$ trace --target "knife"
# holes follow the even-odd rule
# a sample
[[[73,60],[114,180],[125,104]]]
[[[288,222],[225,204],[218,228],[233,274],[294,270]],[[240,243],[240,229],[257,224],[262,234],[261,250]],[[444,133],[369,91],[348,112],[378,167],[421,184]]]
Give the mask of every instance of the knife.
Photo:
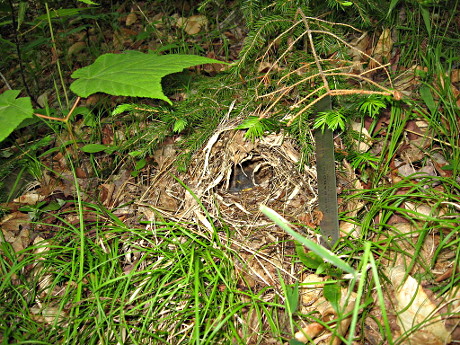
[[[322,214],[322,218],[320,224],[321,244],[329,249],[332,248],[339,238],[338,205],[336,187],[336,177],[334,151],[333,133],[329,128],[315,130],[314,134],[314,138],[316,146],[316,164],[318,189],[319,209]],[[315,104],[315,114],[332,109],[331,95],[327,95]]]

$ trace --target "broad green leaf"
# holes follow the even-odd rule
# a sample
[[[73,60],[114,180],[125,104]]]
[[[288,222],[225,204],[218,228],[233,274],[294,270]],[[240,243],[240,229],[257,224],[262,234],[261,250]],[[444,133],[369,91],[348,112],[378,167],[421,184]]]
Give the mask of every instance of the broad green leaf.
[[[81,150],[86,153],[96,153],[104,151],[108,149],[109,147],[105,145],[99,144],[89,144],[82,147]]]
[[[298,282],[291,287],[287,286],[286,289],[286,301],[285,303],[289,304],[289,307],[287,308],[291,314],[293,314],[297,311],[298,307],[299,297],[299,289]]]
[[[294,338],[293,338],[288,341],[289,345],[305,345],[305,343],[298,340]]]
[[[142,151],[131,151],[133,152],[129,152],[128,155],[132,157],[136,157],[141,155],[142,153]]]
[[[437,107],[436,103],[428,86],[425,85],[420,88],[420,94],[422,99],[425,103],[429,110],[432,115],[434,115],[436,113]]]
[[[420,11],[422,15],[423,20],[429,36],[431,36],[431,29],[432,31],[431,24],[430,13],[425,7],[421,6],[420,7]]]
[[[321,257],[313,252],[309,252],[305,253],[303,247],[300,243],[296,243],[296,252],[303,265],[311,269],[318,269],[324,262]]]
[[[174,54],[161,56],[150,53],[148,54],[136,51],[127,51],[121,54],[106,54],[99,56],[92,65],[79,69],[72,74],[72,78],[78,79],[71,84],[70,89],[79,96],[85,98],[94,93],[101,92],[117,96],[146,97],[160,99],[172,104],[172,102],[163,94],[161,83],[161,79],[168,74],[179,72],[186,68],[198,65],[210,63],[225,63],[212,59],[198,56]]]
[[[137,162],[136,162],[135,166],[135,170],[139,170],[143,169],[146,165],[147,163],[146,159],[142,159]]]
[[[330,284],[325,284],[323,290],[324,297],[329,301],[334,309],[338,312],[339,310],[339,304],[341,293],[341,285],[336,283],[334,284],[328,283]]]
[[[33,117],[33,110],[31,102],[29,97],[25,97],[17,98],[20,92],[19,90],[8,90],[0,95],[0,142],[10,135],[20,124],[25,119]]]
[[[90,5],[99,5],[99,4],[89,0],[77,0],[80,2]]]
[[[60,209],[63,205],[61,204],[57,201],[51,201],[50,203],[42,208],[42,211],[56,211]]]
[[[118,115],[124,112],[133,110],[134,109],[133,105],[129,104],[119,104],[112,112],[112,114],[113,116]]]

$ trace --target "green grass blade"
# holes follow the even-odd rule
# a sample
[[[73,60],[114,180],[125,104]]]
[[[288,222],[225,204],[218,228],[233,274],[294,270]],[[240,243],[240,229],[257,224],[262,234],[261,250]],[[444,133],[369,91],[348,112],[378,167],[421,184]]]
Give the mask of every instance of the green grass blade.
[[[302,236],[290,228],[287,221],[281,216],[277,213],[271,209],[263,205],[261,205],[259,210],[263,213],[289,234],[295,238],[295,239],[320,256],[326,261],[332,264],[342,270],[355,276],[356,276],[356,272],[351,266],[327,249]]]

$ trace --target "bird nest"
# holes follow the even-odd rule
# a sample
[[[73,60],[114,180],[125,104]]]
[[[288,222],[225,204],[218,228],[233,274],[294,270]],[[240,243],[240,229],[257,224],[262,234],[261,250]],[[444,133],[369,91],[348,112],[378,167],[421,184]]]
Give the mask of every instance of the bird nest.
[[[210,238],[216,234],[216,228],[231,228],[231,238],[226,238],[225,243],[230,243],[243,260],[237,265],[243,273],[249,270],[252,274],[245,274],[245,280],[272,286],[278,285],[279,279],[275,271],[284,272],[292,283],[300,278],[291,275],[293,268],[289,259],[295,247],[284,232],[259,211],[260,205],[265,205],[277,212],[292,223],[316,226],[318,222],[316,182],[316,169],[307,167],[299,171],[300,154],[295,140],[280,134],[274,134],[252,141],[244,137],[245,132],[230,126],[216,130],[203,149],[196,153],[186,174],[174,176],[173,163],[174,144],[167,145],[154,156],[159,167],[141,201],[145,214],[151,220],[157,219],[159,212],[162,217],[177,221],[185,221],[201,225],[199,229],[207,229]],[[298,226],[297,230],[305,233],[309,227]],[[218,234],[227,237],[227,231]]]

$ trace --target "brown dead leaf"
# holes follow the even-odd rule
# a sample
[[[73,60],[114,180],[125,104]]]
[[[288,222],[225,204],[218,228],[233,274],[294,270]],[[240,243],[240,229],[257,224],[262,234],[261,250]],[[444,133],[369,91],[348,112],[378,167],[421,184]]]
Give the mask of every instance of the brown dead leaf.
[[[358,132],[360,136],[360,140],[353,139],[353,143],[357,151],[363,153],[363,152],[367,152],[370,148],[372,144],[372,139],[367,130],[360,122],[356,122],[352,121],[351,123],[351,127],[353,131]]]
[[[100,185],[99,184],[98,188],[100,191],[99,195],[100,201],[101,202],[102,202],[105,207],[109,207],[111,205],[114,192],[116,186],[112,183],[105,183]]]
[[[113,127],[110,125],[105,125],[102,130],[102,143],[105,145],[112,145],[114,142],[114,136]]]
[[[263,74],[263,73],[267,73],[271,71],[277,71],[279,70],[279,66],[278,64],[274,64],[270,62],[266,61],[263,61],[259,63],[258,69],[258,73]]]
[[[231,141],[229,143],[228,150],[231,154],[234,163],[237,164],[241,162],[243,158],[245,158],[257,145],[253,142],[244,138],[244,131],[237,131],[233,136]]]
[[[1,230],[3,234],[5,241],[11,243],[13,249],[17,252],[24,249],[29,244],[30,240],[30,218],[28,215],[21,212],[15,212],[6,216],[5,216],[1,223]]]
[[[208,20],[206,16],[202,15],[195,15],[188,18],[182,17],[178,18],[177,23],[176,21],[176,26],[183,29],[187,34],[192,35],[199,33],[202,29],[203,28],[207,29],[208,24]]]
[[[398,314],[398,323],[401,329],[400,332],[405,338],[407,334],[411,344],[437,345],[448,344],[451,340],[451,336],[445,326],[444,322],[438,312],[438,307],[432,303],[425,291],[417,281],[409,275],[405,281],[402,280],[406,277],[406,272],[403,265],[390,268],[387,272],[396,293],[395,297],[396,307]]]
[[[385,61],[389,61],[390,57],[391,57],[391,53],[393,46],[393,41],[391,37],[391,30],[387,28],[388,29],[384,29],[384,30],[380,36],[378,41],[373,51],[373,57],[382,64]]]
[[[67,55],[70,56],[76,55],[78,54],[86,48],[86,42],[82,42],[84,41],[80,42],[76,42],[69,47],[67,51]]]
[[[370,40],[370,38],[367,31],[360,36],[350,42],[351,49],[349,49],[350,56],[352,57],[353,63],[350,72],[359,73],[363,72],[364,69],[363,65],[366,60],[367,62],[367,57],[362,53],[369,53],[368,51]]]
[[[76,176],[79,178],[86,178],[88,177],[88,173],[87,172],[84,168],[78,167],[76,167],[75,170]]]
[[[302,330],[295,333],[295,337],[298,341],[306,343],[311,339],[315,338],[324,330],[324,326],[323,325],[316,322],[314,322],[303,328],[302,329]]]
[[[451,71],[450,78],[452,83],[456,83],[460,82],[460,69],[454,69]]]
[[[137,22],[137,16],[135,12],[132,12],[128,14],[126,18],[125,23],[126,26],[130,26]]]
[[[12,201],[27,205],[34,205],[38,202],[43,200],[45,198],[44,196],[37,193],[29,193],[22,195]]]

